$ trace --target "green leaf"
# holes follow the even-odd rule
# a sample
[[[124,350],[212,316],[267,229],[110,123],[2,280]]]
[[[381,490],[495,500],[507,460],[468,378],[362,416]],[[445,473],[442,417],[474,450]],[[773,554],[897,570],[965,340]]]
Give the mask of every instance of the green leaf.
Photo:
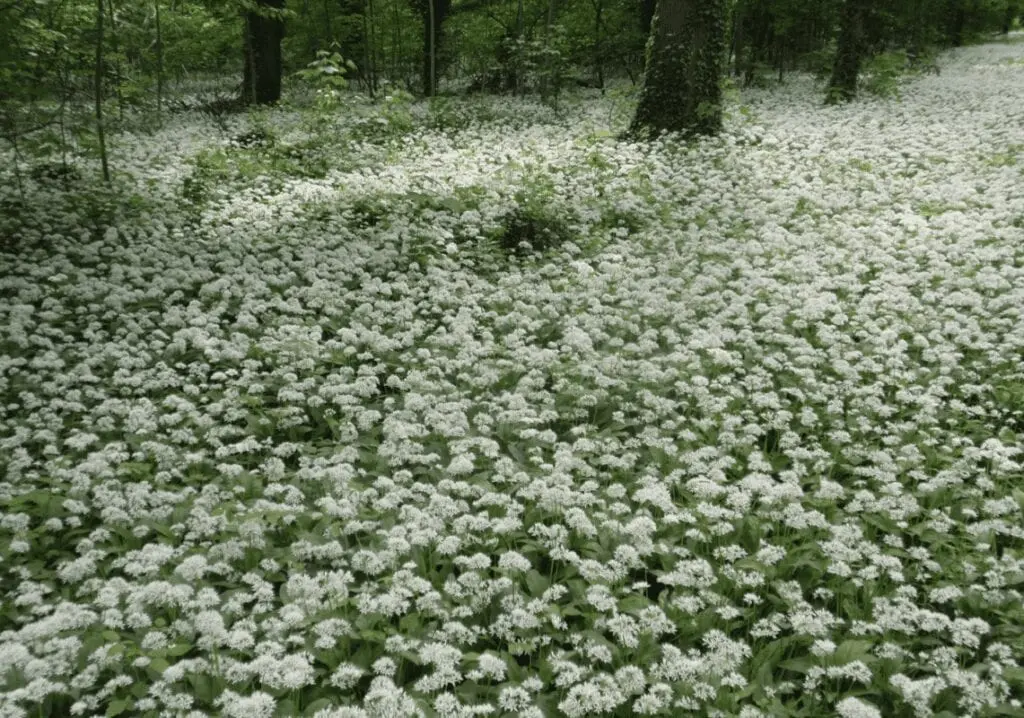
[[[410,613],[402,617],[399,622],[399,626],[402,633],[407,634],[414,635],[418,634],[422,624],[422,622],[418,614],[414,613]]]
[[[191,650],[192,646],[186,643],[178,643],[167,649],[166,653],[168,656],[177,657],[184,655]]]
[[[387,639],[387,635],[383,631],[368,629],[364,629],[359,632],[361,639],[370,643],[375,643],[382,644]]]
[[[1004,667],[1002,671],[1002,678],[1011,684],[1024,686],[1024,667],[1013,666],[1009,667]]]
[[[550,586],[547,578],[534,569],[530,569],[526,574],[526,582],[531,596],[538,597],[542,595],[545,590]]]
[[[107,641],[115,642],[120,641],[121,637],[119,633],[111,630],[107,630],[102,632],[102,637]]]
[[[873,641],[867,640],[846,640],[840,644],[832,656],[836,665],[843,665],[858,660],[863,660],[872,658],[870,652],[871,648],[875,645]]]
[[[788,651],[796,642],[796,637],[790,636],[773,641],[762,648],[754,655],[750,663],[751,669],[751,686],[765,686],[772,683],[772,675]]]
[[[886,534],[895,535],[899,535],[902,531],[891,518],[877,514],[862,514],[861,519],[867,524],[872,526]]]
[[[779,663],[779,666],[787,670],[802,674],[808,673],[811,668],[818,664],[818,661],[808,657],[801,657],[801,658],[786,660]]]
[[[213,703],[217,693],[214,681],[211,676],[199,674],[190,674],[187,679],[192,686],[195,697],[206,703]]]
[[[107,718],[112,718],[123,713],[133,705],[133,701],[130,699],[116,699],[109,704],[106,713]]]
[[[419,654],[413,651],[401,651],[399,654],[400,657],[408,661],[413,664],[418,665],[423,665],[423,662]]]
[[[303,713],[304,716],[311,717],[315,715],[318,711],[332,707],[332,704],[330,700],[325,698],[316,700],[307,705]]]
[[[638,612],[650,606],[651,602],[646,597],[639,595],[630,595],[623,598],[618,601],[618,610],[623,613]]]

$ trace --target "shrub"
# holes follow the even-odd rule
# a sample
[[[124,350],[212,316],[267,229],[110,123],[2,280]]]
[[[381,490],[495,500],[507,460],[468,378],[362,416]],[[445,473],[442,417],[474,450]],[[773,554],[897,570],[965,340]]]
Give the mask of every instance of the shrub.
[[[506,216],[501,232],[498,238],[499,244],[505,251],[522,255],[532,252],[543,252],[567,243],[573,236],[571,231],[564,221],[529,206],[519,206]]]
[[[876,55],[865,63],[863,75],[863,87],[867,92],[880,97],[897,97],[899,93],[899,84],[908,64],[907,56],[904,51],[887,52]]]

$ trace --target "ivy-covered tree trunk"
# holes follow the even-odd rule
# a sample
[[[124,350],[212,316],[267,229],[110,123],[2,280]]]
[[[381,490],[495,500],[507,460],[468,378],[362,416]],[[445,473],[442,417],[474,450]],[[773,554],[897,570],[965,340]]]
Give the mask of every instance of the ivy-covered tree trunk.
[[[637,137],[644,137],[664,131],[692,134],[715,134],[721,129],[722,117],[720,77],[725,48],[725,0],[659,0],[653,21],[647,48],[647,60],[640,100],[628,134]]]
[[[837,53],[828,89],[827,102],[831,104],[851,101],[856,95],[858,78],[865,47],[865,23],[871,0],[845,0],[841,12]]]
[[[245,104],[269,104],[279,101],[281,94],[282,66],[281,44],[284,34],[284,23],[277,12],[284,8],[285,0],[257,0],[257,10],[246,12],[245,17],[244,50],[245,58],[242,97]]]

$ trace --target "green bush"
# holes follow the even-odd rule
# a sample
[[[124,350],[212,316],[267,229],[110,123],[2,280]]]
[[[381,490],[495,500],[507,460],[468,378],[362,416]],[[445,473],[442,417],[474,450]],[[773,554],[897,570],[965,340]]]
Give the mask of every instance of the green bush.
[[[881,97],[897,97],[899,93],[899,85],[908,65],[907,53],[903,51],[895,51],[878,54],[866,62],[862,75],[862,81],[864,89],[871,94]]]
[[[553,215],[540,211],[536,208],[527,206],[519,206],[506,216],[498,239],[500,247],[505,251],[521,255],[533,252],[543,252],[560,246],[572,240],[573,233],[566,223]]]

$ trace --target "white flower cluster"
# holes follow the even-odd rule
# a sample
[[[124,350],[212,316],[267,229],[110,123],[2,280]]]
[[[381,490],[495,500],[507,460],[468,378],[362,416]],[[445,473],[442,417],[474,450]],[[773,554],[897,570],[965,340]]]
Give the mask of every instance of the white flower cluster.
[[[958,50],[941,76],[908,86],[903,102],[823,108],[809,80],[744,93],[750,116],[684,151],[668,137],[644,146],[599,140],[600,113],[583,108],[571,130],[553,123],[408,137],[400,154],[363,142],[325,179],[226,188],[186,225],[169,186],[208,137],[176,119],[155,136],[117,143],[116,162],[153,187],[160,211],[97,232],[58,195],[47,195],[47,217],[24,225],[29,249],[9,259],[0,282],[0,716],[23,716],[66,702],[71,715],[272,716],[331,688],[316,718],[492,715],[719,714],[717,704],[755,695],[843,718],[880,717],[883,701],[922,716],[1017,711],[1011,680],[1021,661],[1004,628],[1022,601],[1021,510],[1024,268],[1020,245],[1019,129],[1006,114],[1024,102],[1019,42]],[[600,239],[601,251],[566,245],[545,259],[500,264],[461,248],[493,232],[541,175],[551,183],[542,203],[578,236]],[[439,195],[455,209],[443,212],[414,198]],[[357,229],[350,220],[360,212],[378,218]],[[745,704],[742,718],[767,715]]]

